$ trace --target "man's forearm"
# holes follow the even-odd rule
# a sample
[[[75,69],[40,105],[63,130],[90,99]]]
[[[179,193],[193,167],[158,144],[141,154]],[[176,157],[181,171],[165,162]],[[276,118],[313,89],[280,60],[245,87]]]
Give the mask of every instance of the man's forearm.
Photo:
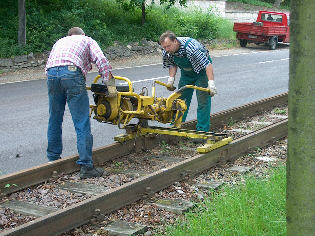
[[[177,67],[175,66],[173,66],[169,68],[169,75],[170,77],[174,77],[174,79],[177,71]]]
[[[210,96],[214,96],[217,92],[217,91],[214,80],[214,76],[212,64],[209,64],[206,68],[206,72],[208,79],[208,89],[210,89]]]
[[[212,63],[211,65],[210,63],[206,68],[206,74],[208,78],[208,80],[214,80],[214,76]]]

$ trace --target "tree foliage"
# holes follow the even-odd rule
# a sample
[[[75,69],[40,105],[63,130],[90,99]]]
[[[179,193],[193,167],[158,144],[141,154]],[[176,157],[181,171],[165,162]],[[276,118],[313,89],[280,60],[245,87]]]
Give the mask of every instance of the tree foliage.
[[[146,1],[144,0],[116,0],[125,10],[129,10],[134,8],[136,7],[140,8],[142,13],[141,16],[141,24],[143,25],[146,21],[147,10],[151,8],[150,7],[146,5]],[[164,3],[168,7],[175,5],[176,1],[177,0],[160,0],[160,4],[163,5]],[[181,6],[185,6],[187,0],[179,0],[180,7]],[[154,0],[152,0],[152,3],[154,3]]]

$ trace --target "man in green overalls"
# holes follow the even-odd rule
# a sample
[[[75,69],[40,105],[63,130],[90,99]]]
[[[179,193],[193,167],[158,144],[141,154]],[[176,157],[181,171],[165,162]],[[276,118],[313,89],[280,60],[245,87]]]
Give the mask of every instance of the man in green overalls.
[[[176,37],[174,33],[169,30],[161,35],[160,39],[160,43],[163,48],[163,66],[169,69],[168,87],[173,87],[178,66],[181,70],[181,75],[178,87],[180,88],[186,85],[193,85],[210,89],[210,94],[204,91],[196,90],[198,104],[197,113],[197,121],[196,130],[208,132],[210,128],[210,119],[211,99],[216,93],[216,88],[214,82],[214,76],[213,72],[212,61],[207,50],[203,45],[196,40],[188,37]],[[187,109],[183,117],[183,123],[186,119],[194,90],[192,89],[185,89],[180,98],[186,101]]]

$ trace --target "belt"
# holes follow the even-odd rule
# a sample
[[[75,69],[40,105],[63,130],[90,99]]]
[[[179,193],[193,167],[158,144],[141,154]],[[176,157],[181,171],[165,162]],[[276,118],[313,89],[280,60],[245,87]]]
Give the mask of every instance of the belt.
[[[47,69],[47,71],[53,68],[66,68],[70,71],[77,71],[77,70],[81,71],[79,67],[72,65],[64,65],[62,66],[58,66],[52,67]]]

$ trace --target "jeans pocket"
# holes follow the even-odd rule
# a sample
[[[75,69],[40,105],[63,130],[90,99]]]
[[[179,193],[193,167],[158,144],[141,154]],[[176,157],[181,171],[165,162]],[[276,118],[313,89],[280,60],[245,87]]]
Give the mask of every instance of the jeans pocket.
[[[49,68],[47,71],[47,77],[52,79],[56,77],[57,77],[57,73],[58,73],[56,68]]]
[[[65,88],[66,88],[67,94],[70,97],[85,93],[87,93],[86,88],[85,80],[81,73],[78,73],[74,75],[71,75],[71,71],[69,74],[65,75],[64,76],[62,79],[62,83]]]
[[[47,82],[48,94],[55,94],[59,92],[60,90],[60,82],[58,78],[57,77],[49,76],[47,78]]]

